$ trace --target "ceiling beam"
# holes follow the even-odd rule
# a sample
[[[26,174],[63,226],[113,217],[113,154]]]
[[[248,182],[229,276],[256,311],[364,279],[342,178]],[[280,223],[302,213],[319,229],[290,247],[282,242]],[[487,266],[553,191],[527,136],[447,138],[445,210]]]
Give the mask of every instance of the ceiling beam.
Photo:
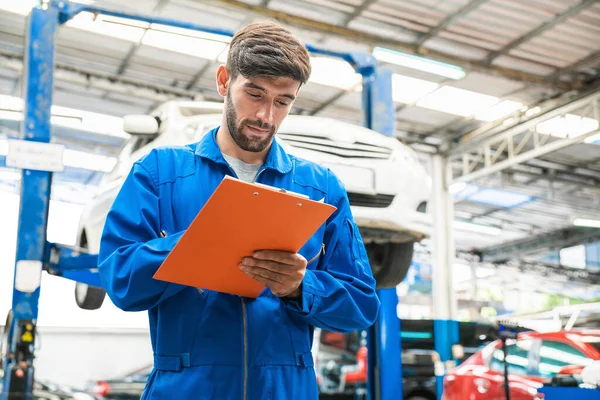
[[[356,7],[354,11],[350,14],[348,16],[344,21],[342,24],[345,27],[353,20],[359,16],[364,11],[374,3],[378,0],[365,0],[362,4]]]
[[[597,51],[582,59],[568,66],[561,69],[550,75],[549,79],[554,79],[562,75],[572,73],[580,69],[583,69],[600,61],[600,51]]]
[[[342,88],[339,92],[332,96],[316,108],[308,112],[310,116],[314,116],[321,112],[326,108],[343,97],[348,91]]]
[[[190,80],[186,85],[185,88],[187,90],[191,90],[198,82],[206,72],[210,69],[211,65],[212,65],[210,61],[207,61]]]
[[[136,96],[136,90],[140,91],[139,96],[158,101],[165,101],[172,97],[177,97],[191,99],[201,97],[204,93],[201,91],[193,91],[161,84],[152,83],[135,78],[120,76],[116,74],[106,73],[90,68],[76,67],[70,64],[56,61],[55,64],[55,79],[62,81],[67,81],[73,83],[80,83],[82,87],[87,86],[100,89],[129,94]],[[19,71],[22,71],[22,66],[23,54],[0,49],[0,66]]]
[[[471,0],[470,2],[455,12],[449,15],[445,18],[436,26],[422,36],[416,41],[415,45],[419,47],[439,33],[439,32],[455,22],[458,19],[474,10],[484,3],[489,0]]]
[[[575,282],[587,285],[600,285],[600,273],[591,271],[584,269],[579,269],[566,267],[556,264],[537,262],[518,261],[514,262],[498,263],[491,264],[498,268],[514,268],[524,274],[537,274],[546,277],[551,277],[566,278],[570,282]],[[485,264],[484,265],[489,266],[489,264]]]
[[[138,49],[142,46],[142,42],[144,37],[150,28],[145,28],[143,33],[138,42],[132,45],[128,53],[121,63],[118,69],[117,74],[122,75],[129,66]],[[167,5],[170,0],[159,0],[152,12],[152,14],[157,14]]]
[[[217,2],[272,18],[297,27],[339,36],[349,39],[373,45],[410,53],[457,65],[467,70],[479,71],[517,81],[557,88],[565,90],[571,89],[572,85],[566,82],[550,82],[546,77],[521,71],[471,60],[431,49],[419,49],[414,45],[394,39],[330,24],[248,3],[238,0],[214,0]],[[194,1],[200,3],[200,0]]]
[[[582,0],[581,2],[569,8],[562,13],[557,15],[555,18],[541,25],[524,35],[514,40],[501,49],[490,53],[486,58],[486,62],[491,64],[493,60],[502,55],[506,54],[511,50],[550,29],[556,25],[562,22],[567,18],[581,11],[587,7],[597,2],[599,0]]]
[[[512,259],[518,259],[529,254],[537,252],[541,250],[558,250],[562,248],[569,247],[594,241],[600,239],[600,229],[575,227],[569,227],[536,236],[500,244],[481,249],[478,253],[484,262],[505,262]]]

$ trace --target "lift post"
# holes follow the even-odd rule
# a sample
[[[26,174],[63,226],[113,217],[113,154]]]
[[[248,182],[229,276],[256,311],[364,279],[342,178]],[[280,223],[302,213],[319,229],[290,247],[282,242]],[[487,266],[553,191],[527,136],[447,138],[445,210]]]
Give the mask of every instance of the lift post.
[[[97,255],[76,255],[71,250],[45,242],[51,183],[51,170],[45,170],[23,169],[14,294],[13,298],[12,323],[8,333],[9,356],[4,359],[4,372],[22,369],[21,373],[7,373],[1,400],[13,400],[11,393],[13,389],[21,391],[19,399],[30,399],[33,386],[33,369],[35,328],[42,270],[87,284],[100,285],[96,271]],[[54,38],[57,26],[66,22],[81,12],[86,11],[123,18],[224,35],[233,36],[235,32],[160,17],[116,11],[93,5],[76,4],[58,0],[40,1],[40,5],[32,10],[28,23],[24,81],[26,97],[25,115],[22,132],[25,140],[46,143],[50,143],[50,115],[52,99],[54,60]],[[382,400],[402,400],[402,380],[399,325],[396,309],[398,301],[395,289],[377,290],[383,306],[378,320],[369,333],[370,398]],[[391,71],[377,68],[376,59],[369,53],[338,53],[307,45],[309,52],[340,58],[352,64],[356,71],[363,75],[363,108],[366,126],[387,136],[393,136],[395,129],[395,112],[392,96]],[[34,289],[26,291],[19,290],[21,278],[26,283],[34,282]]]
[[[400,321],[397,314],[398,298],[395,288],[378,290],[378,295],[381,302],[380,313],[376,322],[368,331],[369,383],[368,392],[371,400],[395,400],[403,398],[403,381],[400,332]],[[363,108],[366,126],[387,136],[393,137],[395,131],[395,110],[392,95],[392,70],[376,67],[376,61],[371,57],[355,63],[355,69],[363,75]]]
[[[51,172],[42,165],[36,170],[34,164],[24,169],[23,164],[37,161],[32,154],[13,157],[10,147],[6,165],[23,168],[22,173],[17,245],[12,308],[7,321],[7,349],[3,349],[5,357],[3,361],[4,383],[1,400],[25,399],[29,400],[33,389],[34,369],[33,363],[34,357],[35,327],[37,319],[41,277],[43,266],[46,243],[46,230],[49,207],[51,180]],[[21,139],[27,142],[50,143],[50,121],[53,85],[54,37],[58,21],[58,11],[52,7],[45,9],[40,5],[32,9],[27,21],[27,26],[24,65],[24,94],[25,102],[24,117],[21,129]]]

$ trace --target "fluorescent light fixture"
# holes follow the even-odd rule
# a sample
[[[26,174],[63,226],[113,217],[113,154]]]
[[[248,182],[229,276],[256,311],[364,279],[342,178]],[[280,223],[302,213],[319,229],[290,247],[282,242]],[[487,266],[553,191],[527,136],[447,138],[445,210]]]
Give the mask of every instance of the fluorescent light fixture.
[[[564,116],[558,116],[541,123],[536,126],[536,131],[539,133],[546,134],[560,138],[573,138],[599,129],[599,122],[592,118],[583,117],[572,114],[567,114]]]
[[[525,115],[529,117],[530,116],[537,114],[540,112],[541,112],[541,108],[538,106],[537,106],[530,109],[528,109],[525,113]]]
[[[125,138],[129,136],[123,130],[123,122],[122,118],[108,115],[90,112],[64,107],[53,105],[51,111],[53,116],[52,123],[59,125],[73,127],[77,129]]]
[[[80,128],[80,127],[82,123],[82,119],[79,117],[70,116],[52,115],[51,118],[51,124],[54,125],[58,125],[76,128]]]
[[[450,186],[449,191],[455,199],[459,200],[467,198],[472,195],[480,191],[481,190],[479,186],[473,184],[469,184],[461,185],[462,182],[459,182],[452,185],[457,185],[454,187]]]
[[[226,45],[231,41],[231,37],[223,35],[209,33],[157,24],[152,24],[151,29],[147,31],[142,40],[143,44],[188,55],[210,60],[214,60],[222,54],[228,46]]]
[[[464,70],[457,66],[436,61],[421,57],[395,51],[383,48],[377,47],[373,51],[373,56],[379,61],[385,62],[413,69],[434,74],[453,79],[462,79],[466,74]]]
[[[0,156],[6,156],[8,153],[8,140],[3,138],[0,138]]]
[[[532,197],[524,194],[497,189],[483,189],[466,197],[467,200],[505,208],[513,208],[528,202],[532,201]]]
[[[582,269],[586,269],[586,248],[583,244],[560,249],[559,254],[559,259],[561,265],[573,268]]]
[[[396,102],[408,104],[416,101],[435,90],[440,86],[437,83],[415,78],[405,76],[398,74],[392,74],[393,100]]]
[[[24,106],[24,102],[22,98],[13,96],[3,95],[0,94],[0,109],[3,110],[13,110],[18,111],[22,110]]]
[[[108,16],[100,15],[96,16],[88,12],[82,12],[66,23],[67,26],[136,43],[140,42],[145,45],[206,59],[214,60],[221,54],[231,40],[229,36],[203,32],[187,29],[173,27]]]
[[[225,43],[229,43],[231,41],[232,37],[225,35],[216,34],[212,33],[199,31],[195,30],[176,27],[172,27],[167,25],[155,24],[151,24],[150,27],[152,30],[161,32],[170,33],[181,36],[193,37],[203,39],[219,42]]]
[[[55,125],[71,127],[76,129],[105,134],[120,137],[127,138],[128,136],[123,130],[123,125],[122,118],[64,107],[53,105],[51,109],[51,124]],[[22,98],[10,96],[0,95],[0,119],[21,121],[23,118],[23,111],[24,107]]]
[[[66,23],[66,26],[99,34],[137,43],[141,40],[144,35],[145,30],[150,24],[135,21],[101,15],[96,16],[92,13],[88,12],[81,12]]]
[[[505,100],[498,103],[487,109],[480,112],[475,115],[475,119],[488,122],[497,120],[502,118],[522,108],[523,104],[519,102],[509,100]]]
[[[0,120],[9,120],[18,121],[22,120],[22,112],[20,111],[12,111],[0,110]]]
[[[417,106],[447,113],[467,117],[485,109],[497,103],[499,98],[449,86],[443,86],[420,100],[416,104]]]
[[[452,184],[451,184],[448,189],[449,193],[451,194],[455,194],[460,192],[466,188],[467,187],[467,183],[465,182],[457,182]]]
[[[29,14],[32,8],[37,5],[38,1],[34,0],[0,0],[0,10],[25,16]]]
[[[485,234],[496,236],[500,235],[502,232],[502,230],[498,228],[482,225],[464,221],[454,220],[453,223],[453,227],[456,229],[468,231]]]
[[[94,171],[105,172],[109,172],[113,169],[117,162],[116,158],[112,157],[97,155],[91,153],[72,150],[70,149],[65,149],[63,153],[63,162],[66,167],[79,168]]]
[[[309,80],[310,82],[341,89],[348,90],[361,83],[362,79],[361,75],[355,72],[354,68],[350,64],[343,60],[327,57],[311,57],[312,72]]]
[[[189,36],[185,36],[161,31],[150,30],[143,36],[142,44],[163,49],[197,57],[210,60],[215,60],[223,51],[227,47],[227,43]]]
[[[600,228],[600,220],[592,219],[577,218],[573,220],[573,225],[581,227],[585,227]]]

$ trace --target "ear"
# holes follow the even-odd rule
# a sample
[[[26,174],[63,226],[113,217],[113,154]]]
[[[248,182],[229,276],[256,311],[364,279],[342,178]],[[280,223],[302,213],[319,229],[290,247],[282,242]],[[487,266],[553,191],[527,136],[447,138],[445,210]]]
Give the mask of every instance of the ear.
[[[220,65],[217,71],[216,76],[217,89],[220,95],[224,97],[227,95],[227,90],[229,83],[230,79],[230,75],[228,70],[225,65]]]

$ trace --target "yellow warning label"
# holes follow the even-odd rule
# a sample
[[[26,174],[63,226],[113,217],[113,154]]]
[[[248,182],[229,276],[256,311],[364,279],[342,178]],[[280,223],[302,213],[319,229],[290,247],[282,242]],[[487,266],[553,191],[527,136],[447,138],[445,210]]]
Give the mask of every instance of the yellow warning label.
[[[26,332],[25,331],[21,337],[21,340],[24,342],[32,342],[33,340],[33,336],[31,332],[27,331]]]

